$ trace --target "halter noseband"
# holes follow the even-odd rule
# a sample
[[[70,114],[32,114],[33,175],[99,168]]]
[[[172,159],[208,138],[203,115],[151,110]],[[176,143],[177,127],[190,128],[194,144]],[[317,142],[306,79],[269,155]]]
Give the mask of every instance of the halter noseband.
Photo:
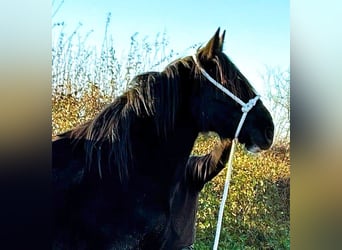
[[[229,185],[231,177],[232,169],[232,163],[235,149],[235,145],[238,140],[238,136],[248,113],[255,105],[260,96],[258,95],[251,99],[246,103],[242,101],[239,97],[236,96],[230,91],[211,77],[199,64],[197,60],[196,55],[191,55],[194,61],[196,66],[200,69],[201,73],[214,85],[242,106],[241,110],[243,114],[241,118],[235,133],[234,139],[232,140],[232,144],[227,165],[228,165],[225,184],[224,187],[223,194],[219,210],[218,219],[216,230],[214,243],[213,250],[217,250],[218,246],[223,217],[224,207],[228,194]]]
[[[200,70],[207,80],[208,80],[215,86],[242,106],[241,110],[242,112],[243,113],[236,131],[235,134],[234,138],[238,138],[240,131],[248,113],[255,105],[257,101],[260,97],[261,96],[257,95],[246,103],[242,101],[239,97],[236,96],[230,91],[221,84],[219,83],[208,74],[198,63],[196,55],[192,55],[194,61],[196,65]]]

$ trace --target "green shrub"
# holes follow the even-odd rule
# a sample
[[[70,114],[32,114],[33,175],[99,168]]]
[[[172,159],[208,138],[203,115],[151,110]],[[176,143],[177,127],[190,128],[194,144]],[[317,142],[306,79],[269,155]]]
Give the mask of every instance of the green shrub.
[[[290,173],[289,150],[287,145],[276,145],[271,150],[255,155],[246,152],[241,145],[237,145],[233,163],[233,171],[229,189],[229,195],[226,204],[219,246],[223,249],[289,249],[289,187]],[[213,245],[219,207],[223,190],[226,173],[225,169],[211,182],[207,184],[200,195],[197,225],[196,249],[210,249]],[[200,136],[195,145],[193,152],[195,154],[204,154],[208,152],[218,138],[213,136],[206,137]]]

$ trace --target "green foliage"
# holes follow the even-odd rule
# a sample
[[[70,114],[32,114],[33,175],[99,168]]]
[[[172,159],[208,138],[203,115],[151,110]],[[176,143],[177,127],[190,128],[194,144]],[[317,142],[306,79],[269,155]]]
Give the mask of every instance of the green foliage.
[[[232,178],[229,189],[229,195],[226,204],[222,228],[219,245],[220,249],[289,249],[290,242],[289,237],[289,186],[290,174],[289,149],[285,144],[274,146],[271,150],[255,155],[246,152],[241,145],[238,145],[234,156]],[[200,197],[197,221],[197,233],[195,249],[210,249],[213,245],[216,227],[218,212],[225,180],[226,172],[222,171],[213,181],[207,184],[201,193]],[[195,145],[193,152],[195,154],[206,154],[219,138],[212,136],[206,137],[200,136]]]
[[[118,60],[118,54],[114,46],[114,40],[108,31],[110,26],[111,14],[108,13],[106,21],[105,32],[101,48],[89,47],[87,42],[93,31],[92,30],[83,35],[81,31],[83,25],[80,22],[71,35],[67,35],[64,30],[66,25],[64,22],[57,22],[53,24],[52,65],[52,118],[53,122],[52,129],[53,135],[63,132],[76,126],[94,117],[104,106],[113,101],[114,98],[130,87],[130,83],[134,76],[143,72],[155,70],[159,70],[167,63],[179,55],[167,48],[168,42],[166,33],[158,33],[152,41],[148,36],[141,39],[138,33],[131,35],[130,47],[127,55],[119,55],[123,59]]]
[[[111,98],[103,94],[95,84],[89,83],[87,89],[82,96],[76,96],[69,94],[65,94],[62,92],[57,92],[53,94],[52,99],[52,134],[55,135],[71,129],[83,123],[92,118],[110,102]]]

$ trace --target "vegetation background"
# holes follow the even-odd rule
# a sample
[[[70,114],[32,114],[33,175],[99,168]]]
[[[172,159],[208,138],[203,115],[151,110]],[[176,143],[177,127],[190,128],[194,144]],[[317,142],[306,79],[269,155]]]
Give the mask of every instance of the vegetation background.
[[[256,155],[246,153],[239,144],[234,157],[232,178],[229,190],[229,196],[226,204],[219,249],[290,249],[290,217],[289,213],[290,199],[290,85],[289,70],[284,72],[277,68],[271,67],[266,67],[263,76],[267,90],[267,95],[263,97],[274,118],[276,126],[275,142],[270,150]],[[110,13],[107,18],[106,29],[100,50],[87,46],[87,40],[92,32],[85,34],[80,34],[78,26],[71,34],[66,34],[63,29],[65,23],[53,23],[53,29],[59,29],[59,36],[54,39],[52,47],[52,135],[66,131],[92,118],[118,95],[130,87],[130,81],[136,74],[153,70],[161,70],[167,63],[176,58],[180,55],[169,47],[166,33],[157,33],[154,38],[146,37],[141,38],[138,33],[132,34],[129,52],[126,56],[118,58],[112,39],[107,34],[107,30],[110,20]],[[195,249],[210,249],[213,245],[217,216],[225,179],[225,171],[222,171],[214,180],[206,185],[200,196]],[[208,153],[219,139],[214,133],[199,136],[191,153],[199,155]],[[188,48],[199,46],[195,44]]]

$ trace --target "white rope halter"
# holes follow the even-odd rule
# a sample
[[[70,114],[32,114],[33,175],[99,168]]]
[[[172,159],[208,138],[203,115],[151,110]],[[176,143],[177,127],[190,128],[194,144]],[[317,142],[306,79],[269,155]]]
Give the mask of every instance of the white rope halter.
[[[222,85],[212,78],[198,63],[196,55],[192,55],[193,59],[196,65],[200,70],[203,75],[214,85],[235,101],[241,105],[242,116],[239,123],[235,133],[234,139],[232,141],[231,149],[229,157],[228,164],[227,162],[228,167],[224,189],[222,198],[220,206],[217,225],[213,250],[217,250],[218,246],[221,229],[224,209],[225,203],[228,195],[228,191],[231,177],[233,156],[234,154],[236,142],[238,141],[238,137],[244,122],[246,118],[248,113],[255,105],[260,96],[258,95],[251,99],[246,103],[236,96]]]

